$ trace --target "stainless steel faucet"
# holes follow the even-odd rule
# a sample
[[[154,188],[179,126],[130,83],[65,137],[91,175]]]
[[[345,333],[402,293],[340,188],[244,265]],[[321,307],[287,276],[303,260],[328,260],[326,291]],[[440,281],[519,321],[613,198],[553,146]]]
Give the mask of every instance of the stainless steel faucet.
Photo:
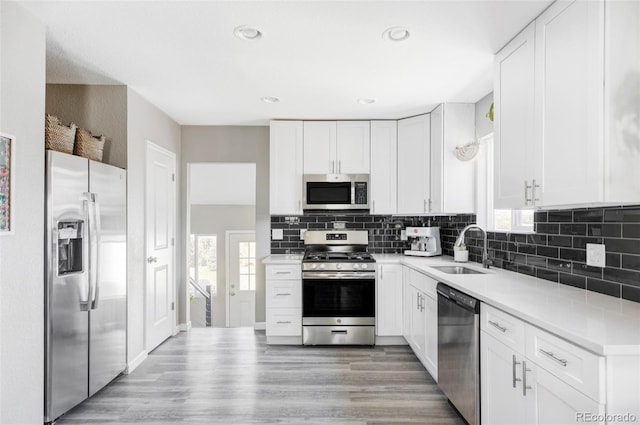
[[[488,256],[487,244],[487,232],[476,224],[471,224],[463,228],[454,244],[454,247],[460,247],[464,242],[464,237],[467,230],[474,228],[480,230],[483,234],[483,248],[482,263],[483,267],[488,269],[492,263]]]

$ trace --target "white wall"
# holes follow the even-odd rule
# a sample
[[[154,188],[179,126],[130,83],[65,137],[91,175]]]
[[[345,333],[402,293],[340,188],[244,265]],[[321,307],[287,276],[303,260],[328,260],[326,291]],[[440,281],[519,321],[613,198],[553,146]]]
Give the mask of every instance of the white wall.
[[[479,139],[493,132],[493,122],[488,119],[487,114],[489,110],[490,106],[493,102],[493,91],[478,101],[475,105],[475,117],[477,136]]]
[[[265,126],[182,126],[181,164],[180,205],[184,217],[189,217],[189,208],[187,194],[187,164],[206,162],[231,162],[248,163],[252,162],[256,164],[256,256],[260,259],[270,254],[269,178],[269,128]],[[265,322],[264,266],[259,262],[256,268],[256,322]],[[187,238],[183,238],[180,247],[183,253],[187,253]],[[185,219],[182,234],[188,235],[189,230]],[[182,265],[186,264],[187,259],[185,257],[180,260]]]
[[[72,121],[80,127],[89,130],[95,135],[104,135],[106,140],[103,158],[103,162],[122,168],[127,168],[127,87],[123,85],[82,85],[60,84],[46,84],[46,112],[57,116],[66,124]]]
[[[127,94],[127,135],[128,189],[127,197],[128,205],[127,219],[128,263],[128,329],[127,360],[129,364],[146,355],[144,335],[144,292],[146,263],[145,240],[145,147],[148,140],[177,154],[177,178],[176,187],[180,187],[180,126],[160,110],[129,88]],[[184,293],[184,262],[180,263],[180,256],[177,256],[178,260],[176,267],[177,285]],[[180,241],[183,237],[178,223],[182,223],[179,206],[176,215],[176,241]],[[186,305],[186,295],[176,301],[176,305]],[[185,323],[185,318],[179,316],[177,323]]]
[[[0,49],[1,61],[0,80],[1,94],[0,131],[16,136],[16,159],[15,192],[12,204],[15,209],[15,235],[0,237],[0,376],[0,423],[13,425],[42,423],[43,415],[44,372],[43,368],[44,276],[43,228],[44,218],[44,123],[45,101],[45,27],[15,2],[2,1],[0,29]]]
[[[212,326],[225,326],[226,316],[226,296],[228,292],[226,286],[226,244],[225,239],[226,231],[233,230],[255,230],[256,206],[240,205],[191,205],[190,219],[192,234],[211,235],[216,235],[217,265],[217,296],[212,298]]]

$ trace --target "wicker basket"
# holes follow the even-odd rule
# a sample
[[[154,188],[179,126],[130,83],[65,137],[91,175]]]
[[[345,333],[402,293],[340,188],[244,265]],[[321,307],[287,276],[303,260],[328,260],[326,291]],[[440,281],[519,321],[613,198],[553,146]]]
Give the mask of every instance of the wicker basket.
[[[73,123],[68,126],[62,125],[58,117],[46,113],[45,120],[45,148],[66,153],[72,154],[74,150],[74,143],[76,130],[77,126]]]
[[[75,138],[74,154],[92,160],[102,162],[105,140],[105,136],[93,137],[90,131],[81,128],[77,128]]]

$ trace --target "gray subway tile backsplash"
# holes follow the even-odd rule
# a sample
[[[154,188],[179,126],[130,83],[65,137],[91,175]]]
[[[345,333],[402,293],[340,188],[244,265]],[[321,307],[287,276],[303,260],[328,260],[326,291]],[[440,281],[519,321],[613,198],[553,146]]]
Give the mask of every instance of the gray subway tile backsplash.
[[[534,218],[536,234],[498,232],[494,231],[488,232],[489,255],[496,267],[538,277],[546,280],[640,302],[640,206],[625,207],[583,208],[572,210],[535,211]],[[271,216],[271,227],[284,229],[284,241],[271,241],[272,254],[299,253],[304,252],[304,245],[299,236],[300,229],[332,229],[334,221],[343,221],[348,229],[369,230],[369,251],[375,253],[400,253],[408,248],[408,243],[400,240],[400,231],[408,226],[440,225],[443,254],[452,256],[454,243],[461,229],[467,225],[475,222],[475,215],[462,215],[427,217],[406,217],[382,215],[370,215],[364,212],[326,213],[319,212],[305,214],[296,222],[288,222],[285,216]],[[586,266],[586,243],[604,243],[606,247],[606,268]],[[482,237],[480,232],[469,232],[465,241],[470,250],[469,261],[482,262]]]

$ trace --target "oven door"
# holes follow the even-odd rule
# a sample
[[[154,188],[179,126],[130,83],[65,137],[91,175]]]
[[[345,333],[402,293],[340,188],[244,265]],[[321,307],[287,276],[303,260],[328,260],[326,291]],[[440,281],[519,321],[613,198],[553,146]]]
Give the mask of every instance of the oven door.
[[[351,272],[304,272],[303,277],[303,325],[375,325],[375,273]]]

